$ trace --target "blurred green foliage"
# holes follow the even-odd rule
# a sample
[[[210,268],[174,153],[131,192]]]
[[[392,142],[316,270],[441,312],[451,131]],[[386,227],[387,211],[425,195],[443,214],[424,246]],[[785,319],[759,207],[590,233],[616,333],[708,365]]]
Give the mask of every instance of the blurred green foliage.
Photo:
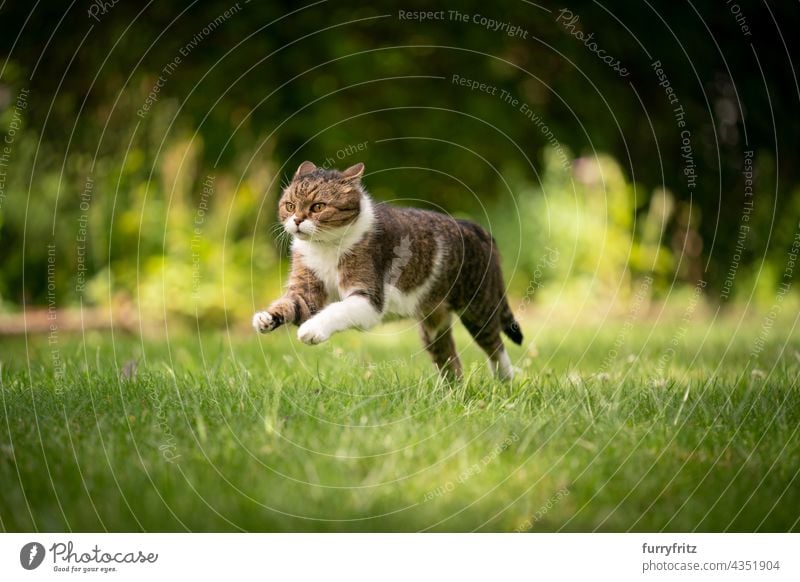
[[[0,203],[0,304],[9,309],[49,302],[48,283],[59,304],[110,303],[122,296],[150,315],[216,323],[244,316],[279,290],[284,252],[272,231],[279,188],[303,158],[340,167],[359,161],[367,162],[366,184],[377,199],[441,209],[489,225],[501,245],[513,291],[530,299],[569,297],[593,302],[628,301],[638,279],[651,275],[655,294],[702,279],[718,291],[732,265],[744,200],[743,151],[754,150],[755,203],[733,293],[748,299],[755,288],[771,290],[779,281],[800,213],[798,165],[778,162],[800,133],[796,88],[785,46],[775,27],[798,21],[794,5],[746,6],[753,37],[745,39],[732,16],[715,4],[671,19],[672,4],[662,2],[615,12],[594,3],[579,2],[569,7],[609,54],[619,55],[631,75],[623,80],[555,21],[559,10],[512,1],[494,7],[474,1],[432,8],[424,2],[392,3],[321,2],[303,7],[284,1],[265,3],[203,2],[184,5],[118,3],[90,17],[85,6],[54,3],[0,7],[0,134],[13,136]],[[679,127],[651,65],[659,59],[685,111],[699,177],[697,189],[686,188]],[[417,21],[400,18],[398,10],[457,10],[471,18]],[[521,26],[528,37],[515,38],[473,22],[474,14]],[[472,90],[454,80],[454,75],[483,83],[494,90]],[[57,267],[48,281],[48,245],[54,245]],[[769,303],[770,291],[755,294]]]

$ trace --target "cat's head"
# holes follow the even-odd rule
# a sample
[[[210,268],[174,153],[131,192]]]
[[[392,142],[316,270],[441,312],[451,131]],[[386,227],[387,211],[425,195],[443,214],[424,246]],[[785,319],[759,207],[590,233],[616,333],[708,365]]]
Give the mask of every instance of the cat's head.
[[[298,168],[291,182],[284,190],[279,203],[278,216],[287,233],[302,240],[333,242],[345,234],[357,219],[361,209],[362,190],[360,179],[364,171],[364,164],[358,163],[341,172],[337,170],[319,168],[309,161],[305,161]]]

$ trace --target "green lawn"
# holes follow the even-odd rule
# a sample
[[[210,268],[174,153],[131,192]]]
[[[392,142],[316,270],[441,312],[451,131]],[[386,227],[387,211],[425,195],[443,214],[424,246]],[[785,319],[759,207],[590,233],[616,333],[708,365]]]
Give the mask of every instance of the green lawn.
[[[748,360],[762,322],[753,318],[737,329],[737,322],[687,326],[640,323],[573,328],[560,324],[528,323],[526,343],[534,339],[536,348],[509,348],[522,373],[510,385],[492,381],[475,346],[463,349],[467,381],[453,387],[436,381],[426,354],[420,353],[416,331],[406,322],[384,326],[369,335],[350,331],[321,346],[305,347],[283,330],[267,336],[215,333],[144,342],[119,334],[60,335],[52,346],[45,337],[0,341],[0,484],[0,530],[81,531],[382,531],[386,530],[491,531],[796,531],[800,530],[800,390],[800,338],[792,323],[774,325],[757,360]],[[118,371],[131,359],[139,362],[135,375]],[[63,374],[54,374],[54,357],[63,363]],[[467,347],[466,334],[459,328],[457,343]]]

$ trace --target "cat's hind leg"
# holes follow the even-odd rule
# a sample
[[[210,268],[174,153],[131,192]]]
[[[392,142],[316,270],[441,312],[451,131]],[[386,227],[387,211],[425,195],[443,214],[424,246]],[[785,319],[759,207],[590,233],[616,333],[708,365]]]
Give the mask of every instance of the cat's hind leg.
[[[514,373],[514,369],[501,338],[501,325],[499,317],[494,316],[483,320],[468,310],[460,315],[462,322],[477,343],[489,357],[489,365],[496,377],[503,380],[512,380]]]
[[[451,379],[462,379],[462,368],[452,335],[452,321],[450,313],[444,309],[439,309],[430,314],[420,322],[420,334],[425,348],[430,354],[440,373],[444,376]]]

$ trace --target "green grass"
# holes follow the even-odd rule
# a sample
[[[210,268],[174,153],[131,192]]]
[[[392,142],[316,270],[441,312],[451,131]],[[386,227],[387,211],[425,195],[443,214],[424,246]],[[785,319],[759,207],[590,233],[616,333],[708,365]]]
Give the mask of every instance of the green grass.
[[[322,346],[305,347],[283,330],[268,336],[212,334],[158,342],[92,333],[74,337],[62,335],[51,346],[45,337],[0,342],[0,477],[0,526],[3,530],[218,531],[512,531],[798,531],[800,514],[800,357],[797,331],[776,323],[758,360],[748,360],[762,320],[752,320],[737,330],[734,322],[682,327],[644,324],[573,328],[554,324],[526,326],[536,349],[511,348],[512,359],[524,370],[512,384],[497,383],[488,376],[480,353],[458,332],[468,379],[453,387],[437,381],[413,329],[400,322],[366,335],[351,331]],[[139,361],[136,375],[122,379],[119,370],[129,360]],[[54,355],[64,363],[63,375],[54,374]]]

